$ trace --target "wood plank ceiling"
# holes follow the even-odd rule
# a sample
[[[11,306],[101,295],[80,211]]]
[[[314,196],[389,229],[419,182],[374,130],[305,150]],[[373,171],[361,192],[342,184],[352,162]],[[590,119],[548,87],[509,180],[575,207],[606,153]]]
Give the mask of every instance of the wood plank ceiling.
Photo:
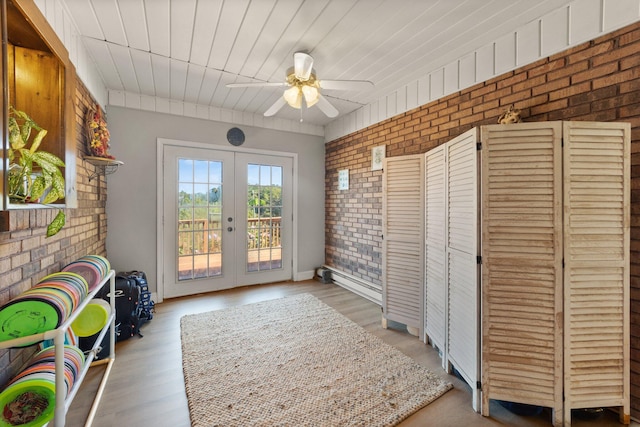
[[[323,95],[344,115],[385,95],[551,11],[569,4],[571,0],[214,0],[61,0],[71,16],[90,55],[97,65],[107,89],[145,95],[250,113],[261,114],[282,95],[283,87],[229,89],[225,85],[232,82],[283,82],[286,77],[286,70],[293,65],[293,52],[304,51],[313,56],[315,69],[319,79],[369,80],[376,86],[366,91],[323,91]],[[313,107],[304,112],[304,121],[323,126],[332,120]],[[285,106],[276,116],[293,120],[300,118],[300,111]]]

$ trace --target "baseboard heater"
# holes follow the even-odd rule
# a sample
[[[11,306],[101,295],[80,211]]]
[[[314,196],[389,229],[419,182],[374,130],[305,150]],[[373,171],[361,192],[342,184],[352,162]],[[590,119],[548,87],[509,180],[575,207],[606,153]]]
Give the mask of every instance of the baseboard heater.
[[[328,269],[331,273],[331,280],[336,284],[369,300],[379,305],[382,305],[382,290],[380,285],[376,285],[354,276],[329,266],[323,265],[323,269]]]

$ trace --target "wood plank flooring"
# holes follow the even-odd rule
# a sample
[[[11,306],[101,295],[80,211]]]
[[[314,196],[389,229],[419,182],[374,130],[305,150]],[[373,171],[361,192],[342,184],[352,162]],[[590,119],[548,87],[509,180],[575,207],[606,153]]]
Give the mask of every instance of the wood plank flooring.
[[[179,319],[184,315],[214,310],[307,292],[315,296],[364,328],[454,384],[453,389],[401,423],[401,427],[435,426],[439,427],[486,426],[551,426],[551,414],[547,409],[538,417],[516,416],[494,401],[491,405],[491,417],[485,417],[474,412],[471,405],[471,392],[464,382],[442,370],[437,351],[407,333],[403,325],[394,325],[386,330],[381,327],[381,310],[379,306],[338,286],[312,280],[301,282],[291,282],[252,286],[169,300],[157,305],[154,319],[142,328],[143,338],[135,338],[116,344],[116,359],[93,423],[94,427],[140,427],[144,426],[165,427],[186,427],[191,425],[184,387],[182,368]],[[72,404],[67,417],[66,426],[82,426],[89,412],[94,395],[99,386],[100,376],[103,366],[91,368]],[[609,410],[596,420],[574,420],[573,426],[619,426],[617,415]]]

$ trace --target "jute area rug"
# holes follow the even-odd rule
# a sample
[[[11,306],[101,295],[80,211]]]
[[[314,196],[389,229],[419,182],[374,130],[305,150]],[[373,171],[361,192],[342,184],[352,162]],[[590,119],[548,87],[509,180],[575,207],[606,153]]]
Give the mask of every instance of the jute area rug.
[[[192,426],[314,426],[394,426],[450,389],[452,385],[416,363],[410,358],[309,294],[304,294],[199,314],[181,317],[181,332],[184,378]]]

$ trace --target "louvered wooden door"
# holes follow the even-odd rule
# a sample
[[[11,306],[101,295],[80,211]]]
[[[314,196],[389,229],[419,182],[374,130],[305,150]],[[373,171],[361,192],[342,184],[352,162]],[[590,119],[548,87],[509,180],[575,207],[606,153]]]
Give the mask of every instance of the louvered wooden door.
[[[395,321],[406,325],[409,331],[418,337],[423,337],[423,299],[424,261],[423,257],[424,221],[424,199],[423,195],[424,181],[424,155],[396,156],[384,160],[383,187],[383,278],[382,282],[383,298],[383,325],[388,320]]]
[[[570,424],[571,409],[580,408],[622,406],[623,420],[629,421],[629,279],[629,191],[630,157],[629,148],[630,128],[627,123],[564,122],[564,250],[565,264],[564,279],[565,285],[564,300],[565,322],[564,332],[565,424]]]
[[[562,122],[547,122],[510,125],[488,125],[481,128],[482,150],[482,331],[483,335],[482,368],[483,414],[489,415],[489,399],[495,399],[554,408],[554,426],[562,422],[562,199],[561,182],[562,160]]]
[[[477,385],[480,379],[480,347],[479,324],[480,300],[479,294],[478,243],[479,236],[478,181],[477,129],[471,129],[445,145],[446,151],[446,171],[447,201],[446,251],[447,315],[447,358],[469,385],[473,393],[473,409],[480,411],[480,395]]]
[[[445,146],[442,145],[427,152],[425,156],[425,293],[425,333],[429,342],[438,349],[442,355],[443,368],[447,369],[447,359],[446,336],[447,321],[446,244],[446,236],[447,218],[446,207]]]

